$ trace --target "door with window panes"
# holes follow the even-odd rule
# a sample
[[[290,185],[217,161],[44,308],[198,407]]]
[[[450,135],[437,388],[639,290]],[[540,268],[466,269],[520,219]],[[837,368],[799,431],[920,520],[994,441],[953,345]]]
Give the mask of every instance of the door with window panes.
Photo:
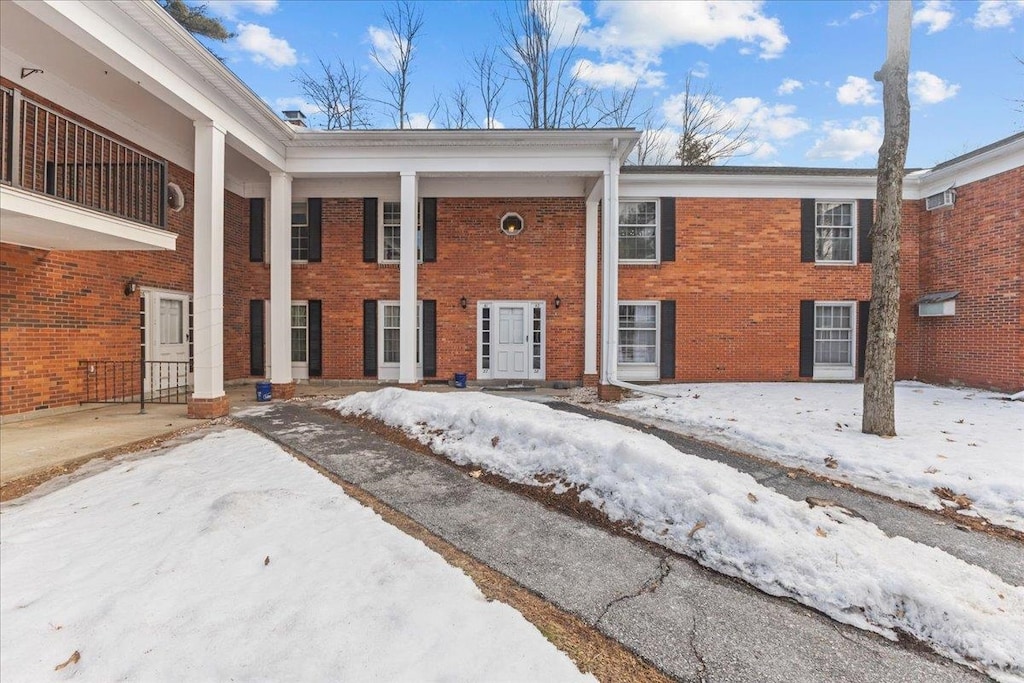
[[[190,297],[187,293],[153,290],[143,292],[145,308],[146,344],[146,369],[145,392],[150,395],[164,391],[175,390],[191,383],[190,351]]]
[[[479,356],[477,373],[479,379],[540,380],[545,378],[544,303],[527,301],[480,302],[478,309]]]

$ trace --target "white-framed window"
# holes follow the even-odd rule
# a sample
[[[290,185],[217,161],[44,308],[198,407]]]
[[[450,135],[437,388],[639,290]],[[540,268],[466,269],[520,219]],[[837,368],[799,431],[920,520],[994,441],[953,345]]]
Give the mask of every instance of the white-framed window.
[[[815,204],[815,262],[822,263],[855,264],[856,228],[857,221],[856,210],[856,202],[851,200],[817,200]]]
[[[382,200],[379,213],[380,218],[379,245],[380,263],[399,263],[401,254],[401,201],[386,201]],[[417,211],[417,260],[422,264],[422,245],[423,241],[422,224],[422,203],[419,201]]]
[[[309,229],[308,206],[307,200],[292,201],[291,208],[291,261],[296,262],[307,262],[309,251]]]
[[[290,309],[290,334],[292,375],[294,379],[308,379],[309,341],[308,326],[308,301],[292,301]]]
[[[159,343],[163,345],[180,344],[184,343],[184,300],[176,298],[159,298]]]
[[[401,355],[400,348],[400,301],[378,301],[378,378],[384,380],[398,380]],[[416,359],[417,375],[422,377],[422,303],[420,300],[417,304],[417,348]]]
[[[813,375],[815,379],[856,379],[856,302],[846,302],[815,302],[814,329],[814,368]]]
[[[660,307],[659,302],[645,301],[625,301],[619,303],[618,330],[618,375],[624,380],[656,380],[659,376],[659,335]]]
[[[658,201],[650,199],[642,200],[624,200],[619,202],[618,236],[619,242],[619,262],[657,262],[659,251],[659,231],[658,226],[659,214]]]

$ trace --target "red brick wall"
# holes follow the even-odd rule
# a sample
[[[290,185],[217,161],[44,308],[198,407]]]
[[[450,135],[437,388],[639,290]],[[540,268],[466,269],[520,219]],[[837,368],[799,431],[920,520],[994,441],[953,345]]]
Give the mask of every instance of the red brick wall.
[[[920,290],[922,294],[954,290],[960,290],[954,317],[921,318],[920,376],[924,381],[963,384],[1015,392],[1024,387],[1024,203],[1024,169],[1020,168],[957,188],[955,207],[922,212]]]
[[[682,198],[676,200],[676,261],[655,265],[623,265],[619,276],[621,300],[677,300],[676,379],[687,381],[746,380],[778,381],[798,379],[799,343],[799,304],[802,299],[860,301],[870,299],[871,265],[826,266],[800,262],[800,199],[728,199]],[[907,203],[902,245],[900,341],[898,347],[898,375],[906,379],[916,373],[914,346],[916,331],[910,306],[916,295],[917,269],[916,207]]]
[[[583,363],[584,200],[576,198],[455,199],[440,198],[437,211],[437,262],[419,265],[419,298],[437,300],[438,378],[465,371],[475,378],[476,358],[476,302],[491,299],[546,300],[547,325],[547,380],[581,379]],[[323,300],[323,361],[325,378],[360,378],[363,374],[362,303],[364,299],[393,300],[399,299],[399,266],[362,262],[362,199],[323,199],[323,262],[293,265],[293,298]],[[514,238],[499,233],[499,219],[510,210],[522,215],[527,229]],[[562,298],[562,307],[555,311],[552,303],[556,295]],[[458,303],[464,295],[470,304],[464,311]]]
[[[225,234],[224,257],[224,379],[231,380],[250,377],[250,346],[249,301],[253,299],[264,300],[269,299],[270,283],[270,263],[249,262],[249,199],[228,193],[225,200],[224,230]]]

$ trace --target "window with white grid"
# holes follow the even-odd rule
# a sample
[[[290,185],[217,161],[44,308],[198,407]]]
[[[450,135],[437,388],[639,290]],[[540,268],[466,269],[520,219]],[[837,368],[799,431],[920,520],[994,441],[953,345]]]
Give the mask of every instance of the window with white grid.
[[[381,348],[380,364],[385,365],[396,365],[400,363],[400,302],[380,302],[380,320]],[[422,339],[420,330],[421,322],[422,305],[420,301],[417,305],[417,346],[416,363],[420,364]]]
[[[854,249],[855,201],[817,201],[815,207],[815,260],[819,262],[854,263]]]
[[[291,213],[291,261],[307,261],[309,252],[308,204],[306,200],[292,202]]]
[[[656,262],[658,254],[658,202],[654,200],[620,201],[618,231],[620,261],[641,261]]]
[[[381,262],[390,263],[400,263],[401,251],[401,203],[393,201],[383,201],[381,208]],[[417,260],[422,263],[422,218],[420,205],[417,212]]]
[[[293,363],[304,363],[308,361],[308,308],[306,303],[291,304],[291,359]]]
[[[816,366],[834,366],[851,367],[853,362],[854,320],[852,304],[817,304],[815,308],[815,325],[814,362]]]
[[[618,360],[619,364],[655,364],[657,360],[658,328],[658,304],[633,302],[619,305],[619,331]]]

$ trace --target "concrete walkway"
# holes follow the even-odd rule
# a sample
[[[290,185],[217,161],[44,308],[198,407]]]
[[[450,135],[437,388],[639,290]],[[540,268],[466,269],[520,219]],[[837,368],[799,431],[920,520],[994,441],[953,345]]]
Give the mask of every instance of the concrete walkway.
[[[985,677],[929,653],[904,647],[836,622],[787,600],[776,599],[682,558],[590,525],[515,494],[489,486],[444,463],[387,442],[298,403],[275,403],[239,412],[236,418],[275,440],[299,452],[427,527],[430,531],[566,611],[573,613],[675,678],[692,681],[769,682],[834,681],[874,683],[916,681],[977,681]]]

